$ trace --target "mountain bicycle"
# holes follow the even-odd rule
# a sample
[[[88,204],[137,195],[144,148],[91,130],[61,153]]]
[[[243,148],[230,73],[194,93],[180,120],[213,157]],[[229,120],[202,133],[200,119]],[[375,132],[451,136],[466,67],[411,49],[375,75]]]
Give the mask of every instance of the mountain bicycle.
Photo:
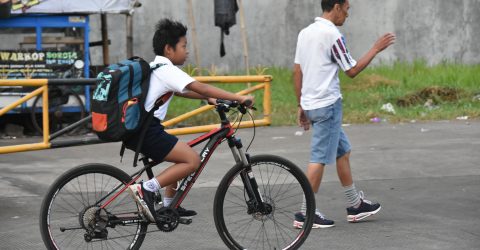
[[[158,223],[149,221],[141,212],[137,204],[127,190],[129,186],[138,182],[145,171],[149,179],[155,178],[151,168],[159,164],[145,157],[138,160],[144,164],[143,168],[131,175],[111,165],[94,163],[78,166],[61,175],[51,186],[42,203],[40,217],[40,229],[43,241],[48,249],[139,249],[147,234],[159,231],[168,232],[175,230],[180,224],[191,224],[192,218],[179,217],[176,209],[180,206],[218,145],[226,140],[236,163],[222,179],[217,189],[213,204],[213,215],[216,228],[221,238],[229,249],[298,249],[304,242],[308,236],[312,227],[315,210],[314,194],[306,177],[298,167],[287,159],[272,155],[264,155],[250,156],[244,148],[241,140],[235,137],[235,122],[232,124],[226,114],[233,109],[239,112],[237,120],[241,121],[244,114],[248,113],[253,118],[247,107],[236,102],[217,100],[216,109],[221,121],[221,126],[187,143],[192,147],[207,142],[200,153],[201,163],[196,171],[184,179],[178,187],[171,204],[167,207],[161,206],[161,195],[157,191],[155,205]],[[305,197],[307,212],[303,228],[299,229],[293,227],[294,214],[300,207]],[[156,229],[150,231],[146,230],[150,224],[157,225]]]

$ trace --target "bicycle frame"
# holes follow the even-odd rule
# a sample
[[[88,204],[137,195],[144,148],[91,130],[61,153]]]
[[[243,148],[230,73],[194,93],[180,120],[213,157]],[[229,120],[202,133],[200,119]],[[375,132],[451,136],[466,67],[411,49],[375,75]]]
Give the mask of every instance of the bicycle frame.
[[[249,198],[249,213],[258,212],[269,213],[268,209],[264,206],[262,197],[258,190],[258,187],[249,165],[248,155],[242,149],[242,144],[240,140],[235,138],[234,134],[235,132],[230,122],[226,117],[225,112],[229,109],[218,105],[217,110],[221,119],[221,127],[204,134],[188,143],[189,146],[193,147],[207,140],[209,140],[200,153],[201,162],[196,171],[185,177],[177,189],[169,208],[175,209],[179,207],[186,196],[206,165],[209,159],[219,144],[225,139],[227,140],[235,161],[238,164],[242,164],[246,167],[246,171],[242,174],[241,178],[246,187],[247,194]],[[145,170],[149,179],[155,177],[152,171],[153,167],[159,164],[159,162],[150,161],[145,157],[141,159],[145,167],[131,175],[132,181],[126,185],[117,193],[105,203],[100,206],[104,208],[114,200],[131,185],[139,179]],[[122,184],[104,197],[107,197],[120,188]],[[97,203],[97,205],[103,201],[101,198]]]

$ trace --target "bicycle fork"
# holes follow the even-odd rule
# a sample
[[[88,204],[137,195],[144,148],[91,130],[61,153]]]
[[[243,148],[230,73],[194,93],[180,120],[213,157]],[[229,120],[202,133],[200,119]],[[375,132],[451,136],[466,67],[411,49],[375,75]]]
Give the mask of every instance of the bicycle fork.
[[[247,212],[249,214],[264,215],[269,215],[272,211],[272,206],[266,203],[263,198],[261,194],[256,180],[252,171],[249,154],[243,151],[243,145],[240,139],[238,139],[233,137],[228,139],[229,146],[231,150],[235,160],[237,164],[243,164],[244,170],[239,174],[243,182],[247,200],[246,200],[248,209]]]

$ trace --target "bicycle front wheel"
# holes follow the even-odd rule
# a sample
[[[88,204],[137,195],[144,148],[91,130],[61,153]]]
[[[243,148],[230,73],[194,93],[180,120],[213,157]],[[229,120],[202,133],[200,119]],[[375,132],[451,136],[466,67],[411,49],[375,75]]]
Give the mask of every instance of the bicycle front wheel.
[[[126,191],[119,193],[131,179],[129,175],[115,167],[103,164],[87,164],[69,170],[57,179],[53,184],[45,197],[41,207],[40,218],[40,229],[43,241],[48,249],[139,249],[145,237],[148,223],[141,221],[136,203]],[[108,200],[112,200],[108,206],[102,207]]]
[[[281,157],[270,155],[251,156],[251,167],[258,186],[258,190],[262,198],[264,205],[268,207],[269,213],[252,213],[247,203],[249,198],[240,174],[247,170],[241,165],[237,165],[230,170],[222,180],[217,190],[214,202],[214,216],[216,228],[225,244],[231,249],[298,249],[304,242],[311,230],[315,211],[315,202],[313,192],[307,178],[299,168],[291,162]],[[302,230],[293,227],[294,214],[300,210],[304,196],[306,201],[307,211],[306,218]]]

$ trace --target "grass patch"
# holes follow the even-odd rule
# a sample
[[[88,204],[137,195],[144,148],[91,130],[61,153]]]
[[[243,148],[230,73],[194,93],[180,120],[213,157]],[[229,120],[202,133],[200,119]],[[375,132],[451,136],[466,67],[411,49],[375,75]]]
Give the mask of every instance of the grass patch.
[[[443,63],[433,66],[428,66],[424,61],[417,61],[412,63],[397,63],[387,66],[370,67],[354,79],[350,79],[342,73],[340,75],[342,92],[344,99],[344,123],[369,123],[371,118],[376,117],[393,122],[439,120],[451,120],[461,116],[468,116],[473,119],[478,119],[480,115],[480,65],[463,65],[448,63]],[[264,73],[272,75],[274,79],[272,83],[272,125],[296,125],[296,117],[297,105],[293,86],[292,69],[273,67],[265,70]],[[168,117],[173,117],[200,106],[200,100],[188,100],[181,98],[175,98],[170,108]],[[211,114],[196,116],[185,123],[186,126],[217,122],[217,117],[212,111]],[[235,85],[229,84],[218,84],[217,86],[232,91],[238,91],[246,87],[242,84]],[[381,110],[382,104],[390,103],[394,106],[396,113],[392,114]],[[257,107],[262,108],[262,93],[255,94]],[[261,114],[261,108],[257,113]]]

